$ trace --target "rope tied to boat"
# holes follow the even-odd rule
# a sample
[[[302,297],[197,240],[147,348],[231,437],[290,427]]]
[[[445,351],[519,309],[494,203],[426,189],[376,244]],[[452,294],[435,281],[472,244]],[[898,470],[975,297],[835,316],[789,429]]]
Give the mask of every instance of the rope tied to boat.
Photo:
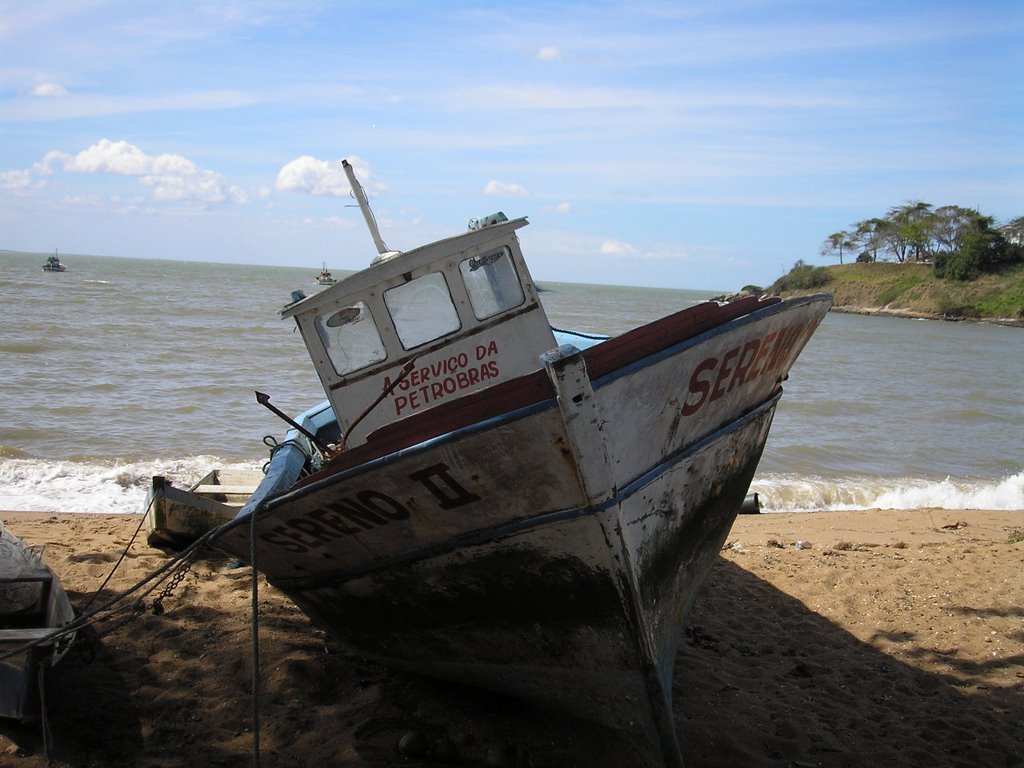
[[[560,333],[596,341],[603,341],[609,338],[607,335],[597,334],[589,334],[578,331],[567,330],[554,327],[555,326],[550,326],[552,331],[556,333]]]
[[[295,446],[305,457],[300,476],[309,474],[312,461],[312,456],[307,447],[302,441],[295,439],[290,439],[280,442],[272,435],[265,435],[262,442],[271,449],[267,462],[262,465],[262,471],[265,475],[277,452],[290,445]]]

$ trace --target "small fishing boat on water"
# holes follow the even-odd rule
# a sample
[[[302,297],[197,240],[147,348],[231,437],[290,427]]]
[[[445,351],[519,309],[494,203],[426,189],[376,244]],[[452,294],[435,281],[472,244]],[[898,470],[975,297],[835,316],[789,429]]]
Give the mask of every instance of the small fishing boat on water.
[[[176,549],[189,545],[205,533],[221,524],[232,520],[263,479],[263,472],[217,468],[210,471],[187,489],[176,487],[163,476],[154,476],[147,494],[145,510],[145,524],[148,542],[152,547]]]
[[[40,692],[47,670],[64,656],[73,640],[73,634],[56,641],[45,640],[46,636],[74,620],[74,611],[60,582],[43,560],[41,552],[31,548],[12,534],[0,522],[0,656],[5,657],[0,660],[0,717],[22,721],[35,719],[40,716]]]
[[[315,278],[316,284],[325,286],[334,285],[337,281],[332,275],[332,273],[326,268],[326,262],[324,262],[320,274]]]
[[[49,256],[46,263],[42,267],[43,271],[54,272],[62,272],[66,271],[66,266],[62,264],[56,251],[55,251],[53,255]]]
[[[700,303],[612,338],[551,328],[516,235],[528,222],[499,213],[470,221],[469,231],[402,253],[386,249],[351,165],[342,162],[378,251],[369,267],[308,298],[297,290],[280,314],[295,321],[329,399],[291,420],[259,392],[256,398],[293,426],[273,453],[263,481],[233,520],[213,532],[215,546],[253,565],[328,633],[384,664],[515,696],[611,727],[635,745],[638,766],[681,766],[672,712],[673,665],[684,620],[745,499],[790,368],[832,304],[828,295]]]

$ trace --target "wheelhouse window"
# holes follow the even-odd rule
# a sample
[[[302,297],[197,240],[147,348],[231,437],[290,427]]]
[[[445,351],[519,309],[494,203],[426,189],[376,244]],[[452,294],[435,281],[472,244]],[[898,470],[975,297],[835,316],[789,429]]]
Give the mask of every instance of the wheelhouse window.
[[[402,345],[406,349],[411,349],[458,330],[461,326],[452,298],[443,274],[436,271],[387,290],[383,297]]]
[[[520,281],[511,258],[511,253],[508,247],[501,248],[460,262],[460,269],[476,318],[482,320],[491,317],[523,303],[525,299]]]
[[[385,359],[386,353],[379,332],[370,312],[363,302],[358,302],[329,314],[316,317],[314,322],[318,333],[336,372],[341,376]]]

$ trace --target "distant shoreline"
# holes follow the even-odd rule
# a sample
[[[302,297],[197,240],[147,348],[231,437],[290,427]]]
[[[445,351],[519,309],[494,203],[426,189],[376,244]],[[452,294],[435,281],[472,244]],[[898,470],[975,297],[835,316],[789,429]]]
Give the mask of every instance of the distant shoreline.
[[[882,307],[838,306],[834,304],[830,311],[840,313],[861,315],[894,317],[906,319],[919,319],[952,322],[960,322],[981,323],[1024,328],[1024,318],[969,317],[963,316],[952,316],[934,312],[928,312],[906,309]]]
[[[870,315],[879,315],[920,319],[981,322],[1012,327],[1024,327],[1024,263],[1017,262],[998,265],[968,281],[937,278],[932,265],[927,263],[859,263],[812,268],[807,265],[799,266],[765,290],[787,297],[814,292],[826,292],[834,296],[833,311]]]

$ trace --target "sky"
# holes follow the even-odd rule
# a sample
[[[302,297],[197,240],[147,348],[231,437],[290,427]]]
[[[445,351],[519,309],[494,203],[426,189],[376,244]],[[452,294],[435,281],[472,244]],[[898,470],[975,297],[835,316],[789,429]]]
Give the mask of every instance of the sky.
[[[366,189],[387,247],[403,251],[465,230],[468,220],[498,211],[531,221],[519,234],[532,274],[540,280],[728,291],[772,282],[800,259],[816,265],[835,262],[819,252],[827,236],[909,201],[974,208],[1002,223],[1024,214],[1024,7],[1020,0],[835,2],[800,0],[461,1],[428,2],[281,0],[140,2],[136,0],[0,0],[0,249],[249,264],[361,270],[376,253],[340,165],[348,157]]]

